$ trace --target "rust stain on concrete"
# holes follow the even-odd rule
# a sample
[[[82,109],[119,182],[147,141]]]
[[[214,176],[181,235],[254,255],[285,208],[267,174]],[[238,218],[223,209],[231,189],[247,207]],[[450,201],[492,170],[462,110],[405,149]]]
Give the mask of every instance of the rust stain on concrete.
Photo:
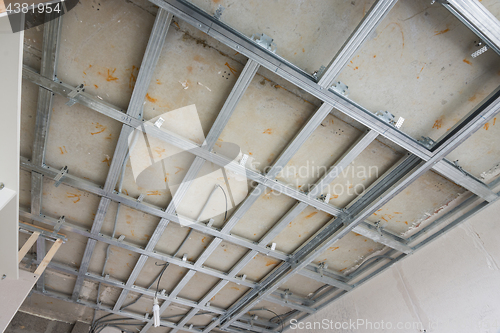
[[[76,203],[80,201],[81,194],[79,194],[71,193],[67,192],[67,198],[74,199],[75,199],[74,203]]]
[[[148,92],[146,95],[146,99],[150,102],[152,103],[156,103],[157,101],[157,99],[150,96]]]
[[[91,135],[99,134],[103,132],[107,129],[107,127],[97,122],[98,123],[91,123],[94,124],[96,129],[98,129],[98,131],[96,132],[91,132]]]

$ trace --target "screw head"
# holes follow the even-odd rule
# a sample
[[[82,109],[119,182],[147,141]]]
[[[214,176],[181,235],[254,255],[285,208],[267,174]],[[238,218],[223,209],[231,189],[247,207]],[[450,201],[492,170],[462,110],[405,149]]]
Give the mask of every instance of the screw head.
[[[4,188],[4,183],[0,183],[0,190]]]
[[[2,276],[2,280],[4,280],[7,276],[8,275],[4,274]]]

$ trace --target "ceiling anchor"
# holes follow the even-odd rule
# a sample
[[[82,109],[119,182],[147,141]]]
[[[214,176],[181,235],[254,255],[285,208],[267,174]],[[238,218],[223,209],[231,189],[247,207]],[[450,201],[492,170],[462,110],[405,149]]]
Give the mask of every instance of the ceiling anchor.
[[[474,43],[476,47],[482,47],[471,54],[472,58],[475,58],[484,53],[488,50],[488,46],[482,41],[475,41]]]

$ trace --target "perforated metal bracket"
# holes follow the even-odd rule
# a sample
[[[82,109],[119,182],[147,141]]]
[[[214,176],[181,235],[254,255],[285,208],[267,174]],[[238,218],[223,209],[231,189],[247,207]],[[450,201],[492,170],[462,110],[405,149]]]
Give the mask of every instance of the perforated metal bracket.
[[[289,296],[293,295],[292,294],[289,290],[290,289],[285,289],[283,293],[282,292],[281,297],[285,302],[286,304],[288,301]]]
[[[350,94],[349,93],[348,86],[340,81],[336,81],[338,82],[333,83],[331,87],[332,90],[346,97]]]
[[[378,232],[380,236],[383,236],[383,229],[381,225],[381,223],[382,222],[379,221],[375,222],[375,225]]]
[[[59,172],[54,179],[55,181],[55,182],[54,186],[57,187],[62,183],[63,179],[66,175],[68,172],[68,167],[66,166],[64,166]]]
[[[76,99],[75,99],[78,94],[85,91],[84,84],[80,84],[80,85],[74,88],[68,95],[69,99],[67,103],[66,104],[67,106],[71,106],[75,104],[77,102]]]
[[[224,7],[219,4],[214,14],[214,17],[218,20],[220,20],[223,12],[225,9],[225,7]]]
[[[475,41],[474,43],[476,47],[480,47],[481,48],[477,50],[471,54],[472,58],[475,58],[484,53],[488,50],[488,46],[482,41],[481,40],[479,41]]]
[[[154,126],[158,128],[162,128],[161,127],[165,120],[161,117],[160,117],[155,121]]]
[[[56,236],[60,230],[62,226],[65,222],[65,216],[61,216],[58,220],[55,226],[54,225],[54,230],[52,234],[54,236]]]
[[[375,114],[377,117],[386,122],[390,124],[393,124],[395,121],[395,116],[389,112],[387,111],[377,111]]]
[[[374,113],[377,117],[391,125],[399,129],[402,125],[405,119],[401,117],[400,116],[396,122],[395,117],[392,113],[391,113],[387,111],[378,111]]]
[[[137,202],[142,202],[145,197],[145,195],[141,193],[137,199]]]
[[[420,140],[417,141],[426,147],[426,148],[431,149],[435,143],[436,142],[432,139],[431,138],[422,136]]]
[[[459,160],[457,160],[453,161],[454,164],[457,168],[459,170],[466,176],[468,176],[467,172],[458,164]]]
[[[326,262],[321,262],[318,266],[318,272],[322,278],[324,275],[324,271],[328,268],[328,264],[324,263]]]
[[[263,34],[253,34],[251,38],[253,41],[266,49],[274,53],[276,52],[277,45],[274,43],[272,38],[262,33]]]
[[[316,80],[317,82],[320,79],[324,72],[325,72],[326,68],[323,64],[319,69],[312,74],[313,76]]]
[[[329,202],[331,198],[331,196],[328,192],[325,196],[325,194],[323,194],[318,198],[322,201],[326,203],[330,203]]]
[[[249,155],[245,154],[244,153],[241,159],[240,158],[239,164],[244,167],[245,166],[247,161],[249,157]]]

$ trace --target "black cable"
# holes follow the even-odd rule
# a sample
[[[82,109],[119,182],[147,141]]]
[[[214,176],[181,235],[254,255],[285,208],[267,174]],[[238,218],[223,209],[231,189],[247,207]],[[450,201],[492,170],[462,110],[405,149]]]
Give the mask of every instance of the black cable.
[[[157,296],[157,294],[159,290],[159,285],[164,272],[165,272],[166,268],[168,267],[169,263],[161,264],[159,264],[155,262],[155,265],[158,266],[164,266],[161,271],[157,281],[157,287],[155,293],[155,299]]]
[[[226,210],[225,208],[224,223],[227,219],[228,203],[228,201],[226,193],[222,186],[221,186],[218,184],[216,185],[222,190],[225,197],[225,204]]]
[[[265,308],[262,308],[258,309],[253,309],[249,311],[267,311],[272,313],[276,316],[269,319],[270,323],[274,318],[278,318],[280,322],[281,326],[281,329],[279,333],[282,333],[284,329],[284,322],[280,315],[279,315],[275,312],[269,309]]]

